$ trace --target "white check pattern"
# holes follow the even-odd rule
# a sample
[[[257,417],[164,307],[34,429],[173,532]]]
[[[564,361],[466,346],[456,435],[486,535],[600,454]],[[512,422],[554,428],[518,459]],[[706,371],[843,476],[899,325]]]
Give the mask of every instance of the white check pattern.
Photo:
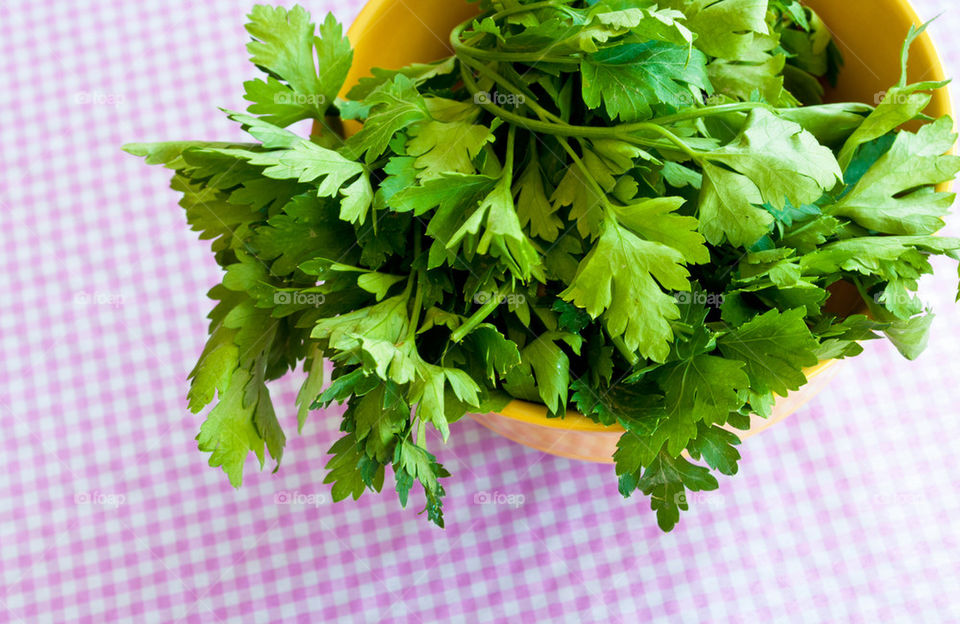
[[[255,75],[244,50],[244,2],[180,0],[5,0],[0,6],[0,111],[0,413],[4,430],[0,466],[0,622],[695,622],[960,622],[960,494],[955,447],[960,435],[960,326],[954,265],[940,262],[941,276],[925,283],[924,296],[939,311],[929,352],[917,363],[904,362],[888,344],[872,344],[863,357],[847,363],[832,386],[799,414],[746,445],[740,475],[723,481],[720,491],[697,498],[675,532],[662,536],[644,500],[622,500],[611,469],[548,456],[511,443],[464,419],[439,455],[455,477],[448,480],[447,530],[433,529],[410,509],[402,512],[391,494],[333,506],[323,482],[325,451],[337,435],[338,410],[313,416],[302,437],[292,435],[280,473],[249,471],[243,490],[233,490],[220,472],[206,467],[193,439],[201,420],[185,411],[185,378],[205,338],[206,290],[220,278],[206,246],[187,230],[165,173],[118,151],[123,142],[194,138],[229,140],[243,136],[215,107],[243,109],[241,82]],[[960,73],[960,11],[947,0],[917,0],[923,16],[945,13],[932,29],[953,75]],[[275,385],[274,396],[284,426],[295,431],[295,379]],[[331,9],[349,23],[359,2],[308,1],[315,16]]]

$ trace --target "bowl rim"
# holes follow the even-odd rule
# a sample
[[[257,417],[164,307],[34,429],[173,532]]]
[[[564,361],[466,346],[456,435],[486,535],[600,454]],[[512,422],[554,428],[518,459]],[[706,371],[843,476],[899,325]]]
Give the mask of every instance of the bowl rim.
[[[547,428],[569,431],[611,433],[622,433],[626,430],[619,424],[603,425],[574,410],[567,410],[563,417],[550,417],[545,405],[519,399],[512,399],[506,406],[494,413],[511,420]],[[352,42],[359,40],[364,32],[381,19],[383,10],[399,0],[368,0],[357,15],[347,32],[348,39]],[[924,56],[930,60],[929,75],[932,81],[946,81],[946,73],[941,56],[928,29],[913,44],[922,47]],[[839,363],[838,359],[822,360],[817,365],[803,369],[808,383]],[[923,23],[916,11],[908,0],[891,0],[913,24],[919,25]],[[946,114],[953,118],[955,132],[957,127],[957,121],[949,88],[944,87],[941,102]],[[345,90],[351,86],[345,84]],[[955,145],[951,152],[957,150]]]

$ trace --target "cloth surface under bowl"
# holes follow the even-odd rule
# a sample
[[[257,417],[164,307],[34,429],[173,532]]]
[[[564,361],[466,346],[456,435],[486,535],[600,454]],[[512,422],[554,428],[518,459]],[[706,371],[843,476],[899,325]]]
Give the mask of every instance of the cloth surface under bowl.
[[[290,440],[280,473],[248,471],[243,489],[233,490],[221,472],[206,467],[193,439],[201,421],[184,408],[185,379],[205,339],[206,290],[220,279],[208,247],[188,231],[165,172],[119,151],[123,142],[199,138],[243,141],[244,134],[216,108],[243,109],[241,82],[257,74],[246,61],[245,2],[169,0],[3,0],[0,4],[0,145],[0,455],[0,622],[632,622],[855,621],[959,622],[960,479],[954,446],[960,435],[957,382],[960,340],[955,267],[941,262],[941,276],[925,283],[924,296],[939,312],[930,349],[920,361],[907,364],[888,344],[870,344],[864,356],[846,364],[823,394],[783,424],[744,445],[740,474],[698,498],[673,534],[661,534],[645,499],[622,500],[611,467],[573,462],[516,445],[465,418],[438,454],[450,471],[445,532],[399,506],[393,493],[333,506],[323,481],[326,450],[337,435],[339,410],[314,414],[302,437],[295,434],[295,378],[276,385],[273,395]],[[945,13],[931,28],[952,76],[960,73],[960,9],[949,0],[915,0],[923,17]],[[315,0],[306,3],[317,18],[330,9],[349,22],[360,2]],[[954,217],[947,231],[957,236],[960,219]]]

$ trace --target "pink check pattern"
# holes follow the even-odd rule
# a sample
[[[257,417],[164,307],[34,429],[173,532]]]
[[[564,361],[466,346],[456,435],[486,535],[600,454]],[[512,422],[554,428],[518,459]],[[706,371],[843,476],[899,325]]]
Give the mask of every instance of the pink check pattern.
[[[846,364],[831,387],[800,413],[746,445],[740,476],[723,481],[720,491],[691,500],[693,509],[671,535],[661,535],[645,501],[621,499],[610,467],[577,463],[520,447],[465,419],[439,454],[451,471],[446,531],[432,528],[389,495],[333,506],[323,480],[324,453],[336,436],[338,411],[315,414],[302,436],[293,435],[280,473],[256,472],[251,462],[244,489],[233,490],[220,472],[205,467],[193,439],[201,420],[185,411],[185,378],[205,339],[206,290],[220,278],[206,246],[188,232],[165,173],[118,151],[122,142],[196,138],[231,140],[242,135],[215,107],[243,108],[240,83],[256,74],[245,54],[244,2],[171,0],[4,0],[0,5],[0,204],[0,546],[0,622],[742,622],[960,622],[960,500],[957,462],[960,323],[954,268],[940,262],[941,276],[924,284],[924,297],[940,311],[930,349],[919,363],[904,362],[888,344],[871,344],[863,357]],[[953,75],[960,74],[960,11],[948,0],[916,0],[922,15],[945,14],[932,28]],[[295,430],[295,378],[275,385],[274,397],[287,431]],[[360,2],[307,1],[315,15],[331,9],[349,23]]]

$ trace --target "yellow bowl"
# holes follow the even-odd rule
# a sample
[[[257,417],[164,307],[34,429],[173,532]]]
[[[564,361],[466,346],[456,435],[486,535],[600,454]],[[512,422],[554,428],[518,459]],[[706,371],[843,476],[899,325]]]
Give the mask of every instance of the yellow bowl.
[[[808,0],[806,4],[817,11],[831,31],[846,60],[836,89],[828,90],[827,101],[857,101],[875,105],[884,90],[898,82],[900,72],[899,57],[901,46],[910,26],[921,23],[911,6],[904,0]],[[394,69],[415,62],[428,62],[451,54],[448,41],[450,31],[458,24],[476,14],[477,6],[461,0],[370,0],[347,33],[355,49],[354,64],[346,82],[346,91],[375,67]],[[473,419],[509,439],[551,454],[588,461],[611,463],[616,443],[623,431],[619,426],[603,426],[576,412],[568,412],[564,418],[547,418],[545,406],[514,400],[498,414],[471,414]],[[823,362],[805,371],[810,382],[787,397],[779,397],[769,419],[754,418],[750,430],[738,433],[742,439],[755,435],[792,414],[823,389],[835,374],[837,360]],[[944,70],[929,35],[923,34],[911,49],[909,72],[910,81],[945,80]],[[855,312],[859,303],[855,293],[845,292],[842,288],[832,294],[831,301],[839,312]],[[936,117],[953,113],[948,92],[942,88],[935,94],[927,113]],[[356,128],[347,126],[347,133]]]

